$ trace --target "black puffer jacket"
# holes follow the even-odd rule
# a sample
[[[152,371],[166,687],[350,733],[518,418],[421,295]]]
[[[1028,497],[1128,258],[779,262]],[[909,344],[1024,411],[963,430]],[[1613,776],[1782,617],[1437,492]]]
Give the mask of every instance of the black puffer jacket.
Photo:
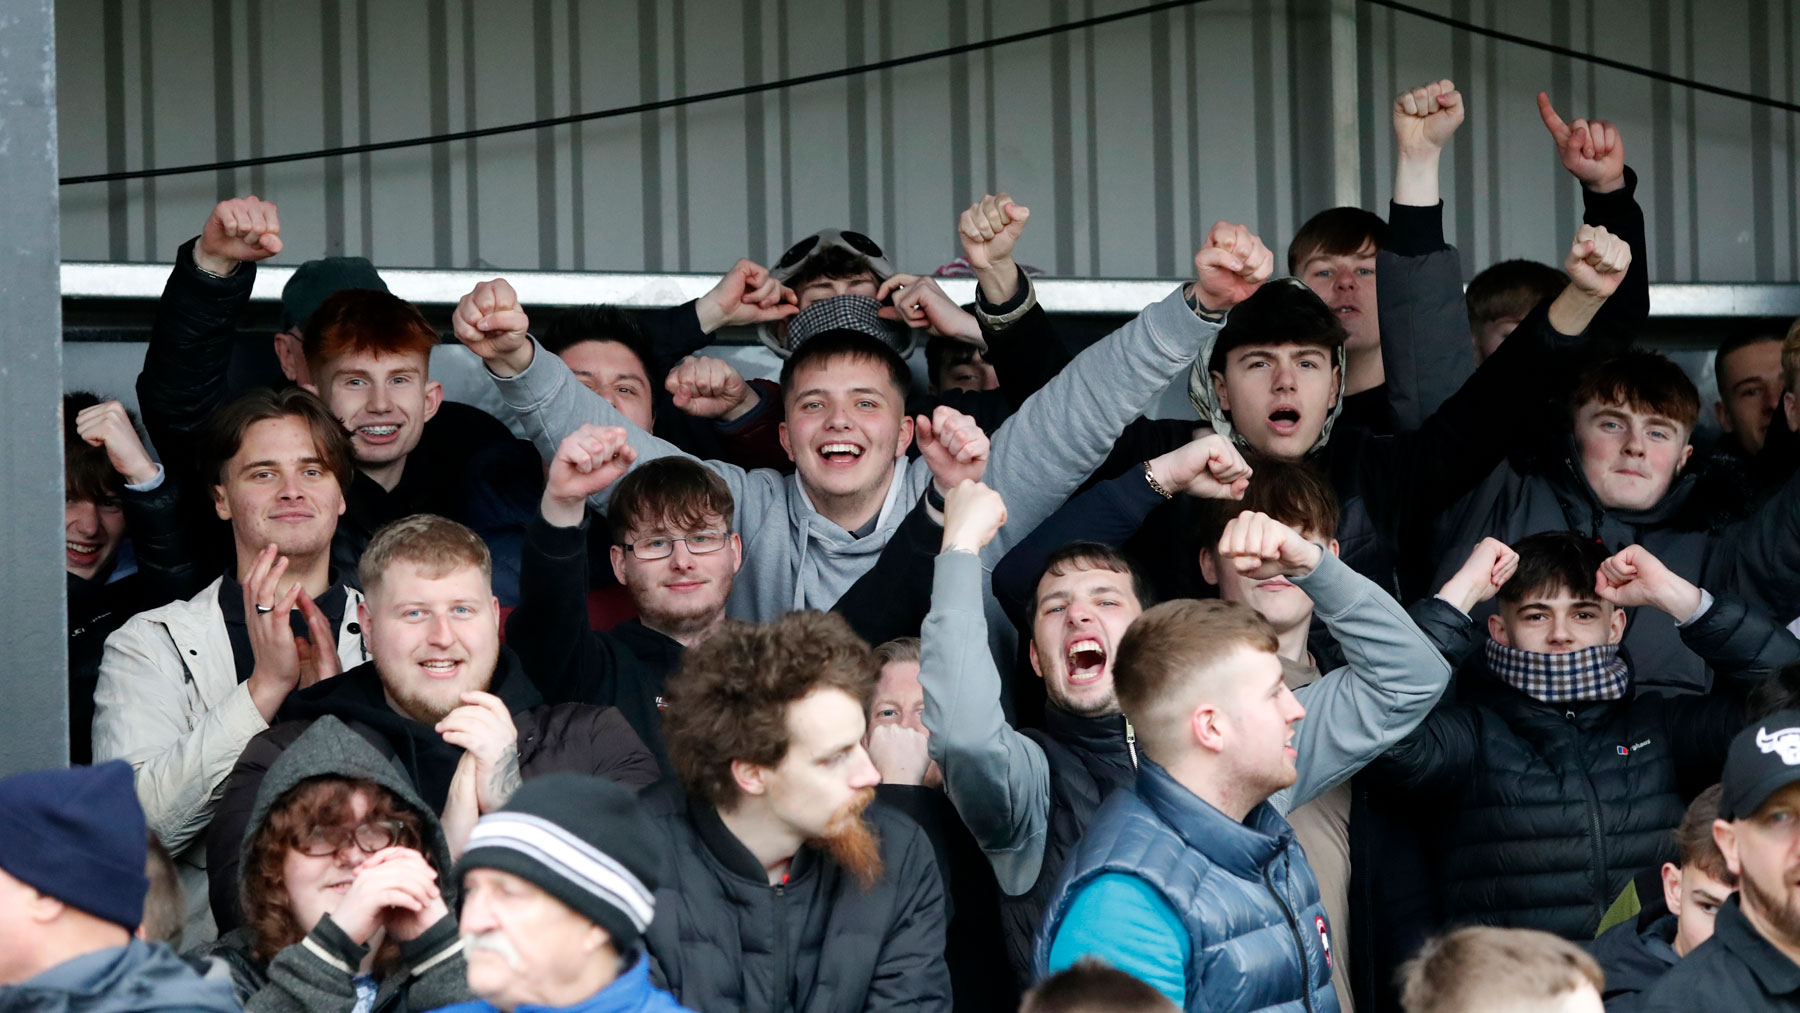
[[[1687,799],[1717,779],[1730,738],[1743,724],[1743,701],[1753,683],[1800,659],[1800,641],[1738,600],[1721,595],[1704,615],[1681,631],[1683,642],[1721,674],[1718,691],[1709,696],[1646,695],[1619,701],[1558,706],[1543,704],[1502,683],[1482,666],[1463,680],[1460,700],[1439,706],[1417,730],[1368,769],[1379,780],[1413,792],[1414,807],[1437,812],[1434,879],[1445,920],[1548,930],[1572,939],[1591,939],[1607,906],[1641,869],[1675,857],[1669,831],[1681,821]]]
[[[809,846],[799,851],[784,882],[771,886],[762,865],[729,830],[711,806],[690,799],[672,780],[645,791],[643,800],[671,863],[656,896],[656,915],[646,935],[654,981],[691,1009],[767,1013],[866,1013],[950,1010],[950,983],[945,961],[945,899],[931,844],[915,823],[877,800],[866,812],[880,843],[884,875],[867,891],[835,861]]]

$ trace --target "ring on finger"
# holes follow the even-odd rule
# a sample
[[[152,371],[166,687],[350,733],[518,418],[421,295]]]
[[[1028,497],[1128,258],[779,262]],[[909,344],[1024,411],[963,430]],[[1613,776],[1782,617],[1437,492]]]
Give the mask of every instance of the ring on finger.
[[[263,614],[269,614],[274,611],[274,607],[257,603],[254,606],[255,612],[260,615]]]

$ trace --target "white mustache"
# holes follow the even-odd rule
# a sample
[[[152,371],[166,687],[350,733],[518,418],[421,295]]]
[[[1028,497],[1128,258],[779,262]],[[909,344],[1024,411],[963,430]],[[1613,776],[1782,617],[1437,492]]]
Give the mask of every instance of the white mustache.
[[[464,941],[466,955],[471,955],[478,950],[490,950],[501,956],[513,971],[523,971],[521,955],[509,939],[499,932],[488,932],[469,936]]]

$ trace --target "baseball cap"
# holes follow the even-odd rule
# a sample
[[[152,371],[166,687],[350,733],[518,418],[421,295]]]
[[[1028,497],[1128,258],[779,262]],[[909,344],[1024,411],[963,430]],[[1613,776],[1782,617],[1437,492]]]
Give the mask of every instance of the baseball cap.
[[[1782,710],[1769,715],[1739,733],[1731,742],[1721,781],[1720,819],[1728,820],[1742,819],[1754,814],[1772,795],[1785,786],[1800,781],[1800,710]]]
[[[372,289],[388,293],[389,288],[369,259],[361,257],[335,256],[305,262],[298,267],[283,288],[281,330],[304,328],[310,317],[329,297],[344,289]]]

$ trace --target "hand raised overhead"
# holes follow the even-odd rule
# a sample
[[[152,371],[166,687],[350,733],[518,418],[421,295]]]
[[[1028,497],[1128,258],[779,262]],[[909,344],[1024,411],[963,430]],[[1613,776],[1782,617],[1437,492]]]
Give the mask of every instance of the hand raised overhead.
[[[1611,296],[1622,282],[1632,262],[1632,252],[1628,243],[1600,226],[1582,225],[1578,231],[1565,263],[1565,271],[1569,274],[1572,284],[1585,295],[1602,300]]]
[[[729,421],[737,419],[755,407],[761,399],[732,365],[722,359],[689,356],[671,370],[665,381],[665,387],[677,409],[693,417]]]
[[[958,230],[964,252],[972,268],[978,271],[991,269],[997,263],[1011,260],[1012,251],[1030,215],[1030,209],[1015,202],[1009,193],[988,194],[973,203],[959,217]]]
[[[1205,434],[1176,449],[1149,462],[1150,473],[1162,487],[1170,493],[1183,492],[1196,497],[1218,499],[1242,499],[1252,475],[1252,469],[1229,439],[1206,430]]]
[[[979,482],[965,481],[951,490],[946,497],[942,551],[961,551],[977,553],[995,537],[1007,518],[1006,507],[999,493]]]
[[[545,519],[553,526],[570,527],[578,525],[583,518],[587,498],[607,488],[629,471],[636,458],[636,450],[629,444],[627,430],[619,426],[604,427],[585,423],[563,440],[550,464],[540,508]]]
[[[453,330],[457,338],[484,360],[490,370],[501,377],[517,375],[530,365],[533,355],[533,344],[528,333],[530,321],[510,283],[499,278],[479,283],[460,300],[452,315]]]
[[[1625,158],[1622,138],[1616,127],[1607,121],[1579,119],[1566,124],[1555,111],[1546,92],[1539,92],[1537,99],[1540,115],[1556,145],[1564,167],[1590,190],[1601,193],[1617,190],[1624,185]]]
[[[1622,608],[1649,606],[1659,609],[1680,622],[1688,620],[1700,606],[1702,595],[1698,587],[1670,570],[1661,560],[1641,546],[1633,544],[1604,560],[1596,573],[1595,593],[1608,602]]]
[[[1308,541],[1290,527],[1260,512],[1245,511],[1227,523],[1220,540],[1218,552],[1222,560],[1229,561],[1240,574],[1255,579],[1266,579],[1277,576],[1303,576],[1311,572],[1323,558],[1324,550],[1318,545]]]
[[[1489,536],[1477,544],[1464,564],[1441,588],[1439,595],[1467,613],[1477,605],[1494,597],[1498,591],[1512,576],[1518,566],[1518,554],[1504,543]]]
[[[936,490],[945,495],[964,481],[980,481],[984,475],[991,447],[989,438],[972,417],[947,406],[939,405],[930,416],[918,415],[915,420],[915,434],[921,453],[932,473]]]
[[[226,275],[232,272],[238,263],[260,261],[280,253],[283,248],[280,232],[281,228],[276,204],[252,195],[223,201],[216,205],[207,220],[194,250],[195,261],[201,268],[215,275]]]
[[[1202,310],[1222,314],[1245,300],[1272,276],[1274,257],[1262,240],[1245,227],[1221,221],[1212,226],[1204,245],[1196,254],[1194,261],[1197,275],[1195,293]]]
[[[1445,79],[1402,92],[1393,105],[1393,124],[1399,157],[1436,155],[1442,149],[1465,119],[1466,112],[1463,98],[1452,81]]]
[[[748,259],[740,259],[709,292],[696,301],[695,309],[702,331],[709,334],[727,326],[741,326],[784,319],[799,313],[798,300],[793,291],[773,278],[767,268]]]

